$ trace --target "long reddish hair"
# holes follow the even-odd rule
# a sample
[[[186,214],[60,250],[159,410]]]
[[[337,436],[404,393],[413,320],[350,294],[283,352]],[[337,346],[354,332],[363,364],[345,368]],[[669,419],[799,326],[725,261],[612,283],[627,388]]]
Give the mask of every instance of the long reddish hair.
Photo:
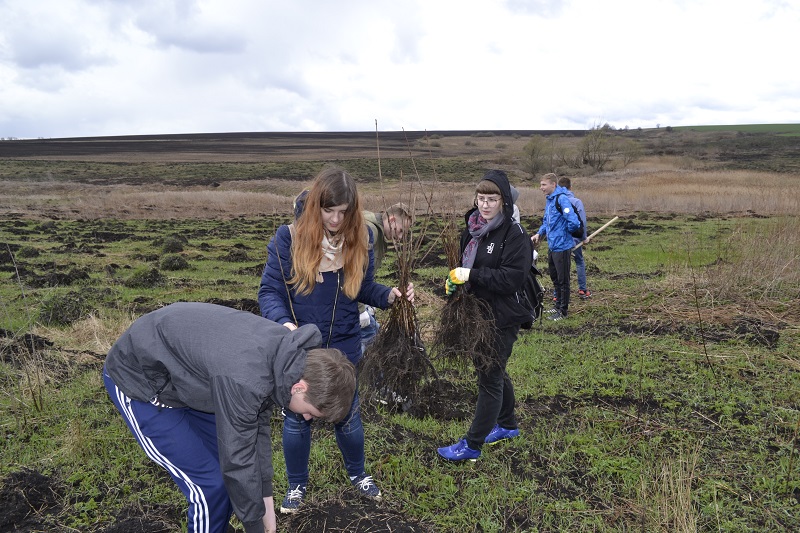
[[[350,299],[356,299],[368,266],[368,236],[354,179],[344,170],[334,167],[329,167],[322,170],[315,178],[306,197],[303,212],[295,224],[296,228],[292,249],[293,271],[289,283],[294,284],[299,294],[307,295],[314,289],[316,278],[323,255],[322,246],[324,231],[321,214],[322,209],[343,205],[348,205],[342,225],[336,236],[343,238],[344,275],[343,292]]]

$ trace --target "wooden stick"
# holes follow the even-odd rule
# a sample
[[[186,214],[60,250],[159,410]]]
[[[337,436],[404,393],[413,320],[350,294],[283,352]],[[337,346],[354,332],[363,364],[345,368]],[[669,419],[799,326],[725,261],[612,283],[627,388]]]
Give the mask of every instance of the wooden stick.
[[[571,249],[572,252],[579,248],[588,240],[595,236],[607,227],[616,221],[620,217],[616,216],[598,229],[588,236],[586,240],[582,241]]]

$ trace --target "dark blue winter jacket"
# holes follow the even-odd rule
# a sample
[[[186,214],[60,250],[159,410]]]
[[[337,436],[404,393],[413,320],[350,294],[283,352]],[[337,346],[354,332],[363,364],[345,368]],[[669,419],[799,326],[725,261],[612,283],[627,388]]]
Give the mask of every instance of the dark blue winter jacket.
[[[548,249],[553,252],[569,251],[574,245],[574,240],[570,233],[578,229],[581,224],[567,194],[570,190],[558,185],[553,192],[546,197],[546,203],[544,211],[543,222],[537,233],[541,235],[547,235]],[[556,198],[560,195],[559,203],[561,211],[556,208]]]
[[[292,307],[299,326],[315,323],[322,335],[322,346],[340,349],[353,364],[357,364],[361,356],[361,330],[359,320],[358,301],[384,310],[388,305],[387,301],[391,288],[374,281],[374,256],[372,248],[373,235],[369,230],[369,265],[362,282],[361,289],[356,299],[352,300],[343,293],[342,288],[346,266],[336,272],[322,272],[323,282],[317,282],[312,292],[306,295],[297,294],[292,286],[287,285],[284,280],[288,281],[292,276],[291,234],[288,225],[282,225],[268,244],[268,257],[263,273],[258,295],[261,316],[278,323],[295,322],[292,313]],[[291,307],[289,300],[291,294]]]

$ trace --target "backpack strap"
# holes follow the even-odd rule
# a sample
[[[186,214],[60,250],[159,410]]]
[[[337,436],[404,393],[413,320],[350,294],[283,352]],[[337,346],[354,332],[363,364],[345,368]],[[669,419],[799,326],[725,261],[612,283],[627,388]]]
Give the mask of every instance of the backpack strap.
[[[505,246],[505,242],[507,238],[509,230],[517,225],[520,229],[520,230],[524,232],[524,228],[522,228],[521,224],[517,222],[514,222],[508,226],[503,236],[503,239],[500,245],[500,252],[497,256],[496,263],[494,268],[499,268],[503,250]]]
[[[563,216],[563,212],[560,205],[559,198],[560,196],[564,196],[566,194],[564,193],[560,193],[556,196],[555,200],[555,204],[556,208],[561,216]],[[569,205],[572,205],[571,201]]]
[[[279,249],[278,251],[276,245],[276,253],[278,260],[285,289],[287,294],[287,298],[292,316],[295,326],[299,326],[293,307],[291,294],[289,289],[281,259]],[[295,229],[294,224],[289,224],[288,227],[290,234],[291,243],[290,244],[290,250],[293,243],[295,233]]]

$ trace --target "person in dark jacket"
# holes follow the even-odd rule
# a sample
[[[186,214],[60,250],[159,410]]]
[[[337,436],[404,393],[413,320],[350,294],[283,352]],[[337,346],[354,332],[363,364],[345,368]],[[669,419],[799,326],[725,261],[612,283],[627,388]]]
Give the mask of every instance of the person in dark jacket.
[[[354,178],[341,169],[330,167],[323,170],[312,183],[295,224],[280,226],[268,245],[268,258],[263,272],[258,298],[262,315],[291,329],[307,324],[314,324],[321,330],[323,346],[340,349],[355,366],[362,356],[358,302],[384,309],[392,305],[397,297],[403,296],[399,289],[385,286],[374,281],[373,235],[365,223]],[[282,513],[296,513],[305,496],[309,474],[308,466],[311,446],[311,421],[285,412],[283,431],[283,447],[289,486],[280,508]],[[350,480],[361,496],[380,500],[380,490],[365,469],[364,431],[360,416],[359,397],[356,390],[349,415],[334,427],[337,441]],[[414,296],[413,285],[409,283],[405,296],[412,302]]]
[[[446,282],[448,296],[461,284],[468,291],[489,304],[494,322],[494,344],[496,355],[496,362],[488,369],[478,369],[478,399],[472,423],[466,435],[455,444],[437,449],[440,456],[452,461],[475,460],[480,456],[483,445],[519,436],[515,412],[514,387],[505,369],[522,323],[530,322],[530,313],[523,301],[522,291],[525,278],[531,266],[531,243],[527,233],[520,224],[513,221],[513,202],[508,179],[504,171],[490,170],[477,185],[474,206],[465,216],[466,226],[461,238],[461,265],[450,272]]]
[[[174,303],[138,318],[111,347],[102,373],[107,391],[135,438],[149,458],[167,470],[188,501],[188,532],[226,533],[232,511],[236,513],[248,533],[276,532],[270,426],[272,407],[277,405],[307,419],[320,418],[338,422],[348,414],[356,385],[355,369],[339,350],[319,348],[322,339],[318,328],[312,324],[293,331],[251,313],[207,303]]]
[[[571,250],[575,244],[571,232],[576,231],[580,228],[580,221],[567,195],[568,189],[557,185],[558,177],[553,172],[543,175],[540,181],[540,189],[546,197],[546,201],[543,218],[543,222],[537,233],[532,236],[531,240],[534,245],[538,244],[541,237],[546,235],[548,246],[548,269],[551,280],[554,285],[556,301],[553,309],[549,311],[548,319],[557,321],[567,317],[570,291]]]

